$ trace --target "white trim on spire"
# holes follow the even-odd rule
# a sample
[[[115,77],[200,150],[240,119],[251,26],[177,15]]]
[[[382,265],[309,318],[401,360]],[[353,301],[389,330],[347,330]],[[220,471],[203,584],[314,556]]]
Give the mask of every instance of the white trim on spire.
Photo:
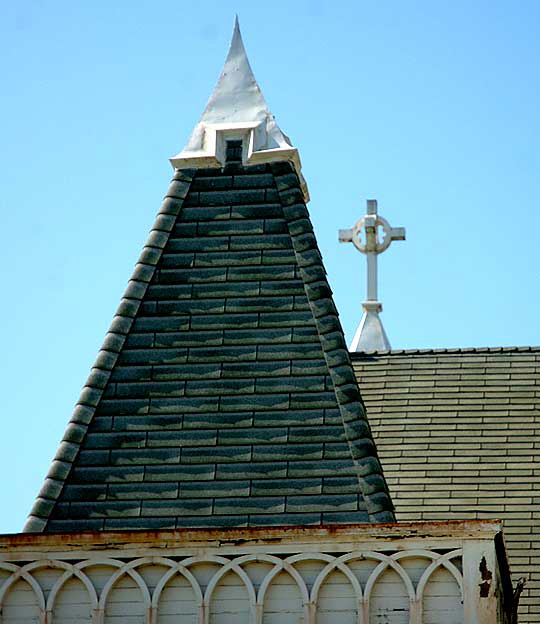
[[[182,152],[169,160],[174,168],[205,167],[219,167],[224,164],[226,141],[232,139],[241,139],[243,143],[243,164],[253,164],[283,160],[292,161],[300,180],[306,202],[310,200],[306,184],[301,174],[301,164],[297,149],[293,147],[288,137],[281,131],[268,107],[251,69],[243,43],[237,17],[230,46],[223,70],[199,122],[195,127],[189,140]]]

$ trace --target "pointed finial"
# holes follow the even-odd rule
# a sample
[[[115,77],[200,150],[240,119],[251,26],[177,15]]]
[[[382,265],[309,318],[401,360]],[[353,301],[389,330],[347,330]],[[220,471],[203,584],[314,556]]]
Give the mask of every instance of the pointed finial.
[[[293,147],[288,137],[281,131],[270,112],[250,65],[242,39],[237,15],[236,15],[231,43],[222,72],[202,115],[183,151],[169,160],[174,168],[205,167],[219,167],[225,163],[226,144],[227,140],[242,140],[243,164],[249,164],[285,160],[292,162],[300,179],[305,200],[309,200],[307,187],[301,173],[301,165],[297,149]]]
[[[264,119],[269,113],[265,100],[251,68],[243,42],[237,15],[236,17],[231,42],[222,72],[201,118],[200,123],[215,123],[252,121]]]

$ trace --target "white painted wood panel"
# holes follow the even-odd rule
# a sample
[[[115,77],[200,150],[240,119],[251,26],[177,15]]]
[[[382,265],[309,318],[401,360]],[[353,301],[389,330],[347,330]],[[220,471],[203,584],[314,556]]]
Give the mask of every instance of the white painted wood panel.
[[[133,579],[126,574],[119,578],[113,586],[107,597],[105,613],[105,624],[146,624],[146,611],[141,590]]]
[[[274,567],[273,563],[265,562],[261,562],[258,561],[254,562],[248,562],[242,566],[249,578],[253,586],[258,593],[261,584]]]
[[[150,605],[155,607],[157,624],[199,624],[202,602],[207,604],[210,624],[253,622],[257,603],[262,604],[262,624],[304,624],[310,617],[316,620],[308,624],[356,624],[364,603],[369,605],[369,624],[405,624],[409,622],[410,601],[419,590],[423,601],[423,624],[460,624],[464,621],[461,591],[455,577],[443,567],[427,570],[438,555],[402,557],[396,565],[410,581],[410,587],[406,587],[402,576],[390,567],[380,571],[391,560],[384,556],[368,554],[351,559],[347,566],[350,577],[335,567],[328,571],[332,556],[322,560],[311,559],[292,561],[292,569],[296,570],[304,586],[304,596],[298,580],[285,570],[275,571],[283,560],[263,561],[243,561],[237,566],[246,573],[245,579],[232,570],[223,574],[224,566],[231,563],[227,558],[220,563],[195,562],[189,567],[189,572],[173,571],[178,562],[169,559],[168,564],[143,562],[130,568],[139,583],[126,571],[122,572],[123,561],[108,565],[93,565],[82,568],[104,608],[104,624],[146,624]],[[88,589],[81,580],[73,577],[60,581],[66,570],[46,565],[33,571],[33,578],[38,582],[45,602],[53,600],[53,604],[48,606],[50,624],[90,624],[92,620],[92,603]],[[4,624],[28,624],[39,621],[39,610],[35,590],[26,582],[20,579],[7,591],[2,614]],[[198,596],[191,583],[197,584],[200,589]],[[55,597],[50,594],[60,582]],[[3,579],[8,581],[9,573],[3,572]],[[357,578],[358,586],[354,586],[351,577]],[[313,603],[311,613],[307,607],[309,602]],[[192,583],[186,576],[193,572]]]
[[[63,574],[65,570],[57,567],[45,566],[46,567],[38,568],[32,571],[32,576],[36,579],[42,590],[45,600],[47,600],[51,590],[59,579]]]
[[[235,572],[228,572],[220,580],[213,591],[210,602],[210,624],[250,624],[250,603],[246,586],[240,577]]]
[[[83,568],[83,572],[90,580],[96,591],[99,597],[102,592],[104,587],[118,568],[117,566],[109,565],[100,565],[98,564],[92,565],[92,560],[89,560],[90,565]]]
[[[391,569],[386,569],[379,577],[373,587],[370,602],[370,609],[369,624],[409,624],[409,611],[410,599],[403,581],[397,573]]]
[[[204,593],[211,580],[220,570],[223,564],[204,562],[198,563],[196,562],[188,567],[196,579],[201,589]]]
[[[357,609],[358,611],[358,603],[354,589],[351,583],[343,573],[339,571],[334,571],[328,575],[321,587],[318,598],[317,607],[317,617],[316,624],[357,624],[358,620]]]
[[[71,578],[64,583],[56,598],[52,612],[52,621],[56,624],[91,624],[92,620],[92,610],[90,598],[87,590],[84,585],[79,579]]]
[[[414,587],[416,588],[423,574],[431,563],[433,558],[428,557],[412,556],[410,557],[406,557],[400,560],[400,564],[412,582]]]
[[[37,599],[34,591],[30,585],[25,580],[17,580],[11,587],[5,597],[2,607],[2,624],[39,624],[39,608]]]
[[[468,533],[469,542],[449,544],[447,539],[443,546],[427,549],[416,538],[408,549],[406,538],[393,549],[387,540],[382,549],[354,549],[348,541],[344,546],[330,542],[324,547],[313,542],[306,546],[290,544],[280,549],[280,542],[266,537],[251,550],[240,539],[237,545],[220,550],[213,535],[210,547],[202,547],[199,541],[193,549],[175,550],[168,544],[147,554],[142,548],[76,553],[71,557],[65,549],[56,560],[53,551],[44,556],[0,557],[0,624],[480,624],[495,624],[495,619],[474,619],[475,609],[481,614],[501,593],[492,586],[486,599],[480,597],[475,575],[466,595],[468,608],[464,610],[462,569],[478,571],[481,557],[485,557],[495,583],[500,583],[500,572],[495,563],[495,551],[485,539],[474,543]],[[460,559],[469,556],[464,566]]]
[[[461,594],[459,587],[454,577],[446,569],[439,567],[434,571],[425,587],[423,599],[423,614],[424,624],[463,624],[464,620],[463,606]]]
[[[263,620],[263,624],[300,624],[304,622],[304,611],[302,599],[298,585],[291,575],[285,572],[281,572],[275,576],[267,590],[264,601]]]
[[[162,565],[157,563],[143,565],[137,566],[136,570],[143,580],[150,593],[152,594],[160,580],[168,571],[170,567],[166,565]]]
[[[175,574],[166,584],[161,594],[158,605],[158,624],[198,624],[199,607],[191,584],[181,574]]]
[[[307,560],[300,560],[294,563],[294,566],[298,571],[304,580],[310,592],[317,578],[328,563],[326,560],[309,559]]]
[[[353,572],[359,581],[363,588],[367,584],[368,580],[380,561],[366,556],[366,557],[353,560],[347,565]]]

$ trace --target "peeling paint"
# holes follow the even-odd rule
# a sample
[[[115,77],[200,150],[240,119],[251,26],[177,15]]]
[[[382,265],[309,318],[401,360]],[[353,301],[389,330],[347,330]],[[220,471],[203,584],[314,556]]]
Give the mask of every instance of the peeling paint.
[[[13,549],[32,550],[38,549],[44,552],[60,548],[71,551],[79,549],[104,551],[128,544],[140,547],[158,547],[213,542],[224,545],[239,540],[250,542],[272,543],[276,540],[290,542],[306,540],[318,542],[328,539],[350,540],[355,543],[365,540],[381,540],[388,542],[415,539],[421,540],[432,538],[457,539],[492,539],[501,532],[501,523],[496,520],[475,520],[457,521],[452,520],[441,522],[412,522],[365,524],[345,524],[307,527],[303,526],[260,527],[205,529],[175,529],[124,531],[85,531],[77,533],[21,533],[0,535],[0,554]]]
[[[492,572],[488,569],[486,559],[484,555],[480,561],[479,570],[481,574],[482,581],[479,585],[480,589],[480,598],[487,598],[489,595],[489,593],[493,576]]]

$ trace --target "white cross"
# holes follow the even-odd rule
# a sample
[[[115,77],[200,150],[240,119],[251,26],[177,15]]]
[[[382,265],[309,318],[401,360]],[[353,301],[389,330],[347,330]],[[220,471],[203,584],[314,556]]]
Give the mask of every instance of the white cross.
[[[378,301],[377,272],[377,256],[385,251],[394,240],[405,240],[405,227],[392,228],[386,220],[377,214],[377,200],[367,200],[367,214],[358,221],[350,230],[339,230],[339,242],[352,242],[358,250],[367,255],[367,301]]]
[[[386,220],[377,214],[377,200],[367,200],[367,214],[358,221],[350,230],[339,230],[339,242],[352,242],[358,250],[367,255],[367,300],[363,303],[364,313],[350,347],[350,351],[366,351],[391,349],[390,344],[378,315],[382,310],[382,305],[378,300],[377,269],[377,256],[388,248],[393,240],[405,240],[405,228],[392,228]]]

